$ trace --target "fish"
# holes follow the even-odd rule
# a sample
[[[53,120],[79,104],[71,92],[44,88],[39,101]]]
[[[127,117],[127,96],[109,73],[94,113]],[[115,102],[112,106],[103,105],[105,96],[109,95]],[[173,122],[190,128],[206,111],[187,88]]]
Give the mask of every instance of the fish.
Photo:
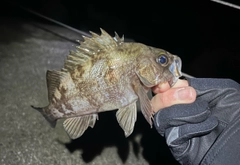
[[[161,83],[168,83],[172,87],[182,75],[181,71],[182,63],[180,57],[172,54],[165,50],[149,46],[136,42],[124,42],[124,36],[120,37],[116,32],[114,38],[101,28],[100,28],[101,33],[99,34],[90,31],[91,37],[83,36],[83,41],[78,41],[79,43],[75,51],[70,51],[61,70],[47,70],[46,77],[47,83],[49,104],[44,107],[31,106],[42,114],[52,127],[55,127],[58,119],[64,119],[63,126],[65,130],[71,139],[75,139],[81,137],[89,126],[93,128],[98,118],[98,113],[116,110],[116,118],[126,137],[132,134],[137,117],[137,107],[136,103],[139,99],[141,111],[146,120],[152,129],[154,111],[147,93],[153,87]]]

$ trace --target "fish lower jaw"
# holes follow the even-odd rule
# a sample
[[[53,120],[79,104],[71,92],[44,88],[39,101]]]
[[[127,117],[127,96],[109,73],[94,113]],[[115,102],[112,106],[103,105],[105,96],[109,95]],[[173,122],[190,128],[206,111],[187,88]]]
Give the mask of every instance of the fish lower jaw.
[[[174,78],[172,79],[167,81],[170,87],[173,87],[176,83],[178,80],[178,78]]]

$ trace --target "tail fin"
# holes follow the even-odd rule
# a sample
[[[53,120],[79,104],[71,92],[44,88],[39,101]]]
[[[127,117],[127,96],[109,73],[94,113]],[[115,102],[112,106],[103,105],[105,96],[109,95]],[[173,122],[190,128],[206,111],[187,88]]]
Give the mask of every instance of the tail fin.
[[[44,110],[44,108],[36,107],[35,107],[31,105],[31,107],[40,112],[49,123],[50,123],[51,127],[53,127],[53,129],[56,125],[56,121],[57,121],[53,116],[49,115],[46,114]]]

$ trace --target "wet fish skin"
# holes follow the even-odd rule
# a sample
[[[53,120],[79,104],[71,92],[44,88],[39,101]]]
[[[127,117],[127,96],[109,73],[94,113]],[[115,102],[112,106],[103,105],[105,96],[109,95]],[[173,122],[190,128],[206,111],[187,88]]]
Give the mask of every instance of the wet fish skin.
[[[101,35],[91,32],[92,38],[84,37],[84,42],[80,42],[81,45],[76,47],[76,51],[71,51],[66,60],[64,66],[61,71],[47,71],[47,81],[49,105],[42,108],[33,107],[41,113],[54,128],[57,120],[61,118],[66,118],[63,125],[69,136],[73,139],[80,137],[89,126],[93,127],[98,117],[97,113],[118,109],[116,117],[120,125],[124,131],[126,137],[132,133],[137,116],[137,110],[136,103],[138,99],[140,100],[141,110],[145,118],[152,127],[153,112],[152,106],[147,96],[147,91],[152,87],[163,82],[169,82],[172,86],[181,75],[181,62],[180,58],[162,49],[152,47],[139,43],[127,43],[115,33],[115,37],[112,37],[101,28]]]

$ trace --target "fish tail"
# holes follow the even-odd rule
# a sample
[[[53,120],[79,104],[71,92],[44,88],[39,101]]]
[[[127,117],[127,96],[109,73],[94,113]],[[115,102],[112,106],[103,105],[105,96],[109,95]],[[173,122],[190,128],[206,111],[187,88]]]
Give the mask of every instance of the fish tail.
[[[53,127],[53,129],[56,125],[57,119],[52,116],[46,114],[44,108],[39,107],[35,107],[31,105],[32,108],[40,112],[49,123],[50,123],[51,127]]]

